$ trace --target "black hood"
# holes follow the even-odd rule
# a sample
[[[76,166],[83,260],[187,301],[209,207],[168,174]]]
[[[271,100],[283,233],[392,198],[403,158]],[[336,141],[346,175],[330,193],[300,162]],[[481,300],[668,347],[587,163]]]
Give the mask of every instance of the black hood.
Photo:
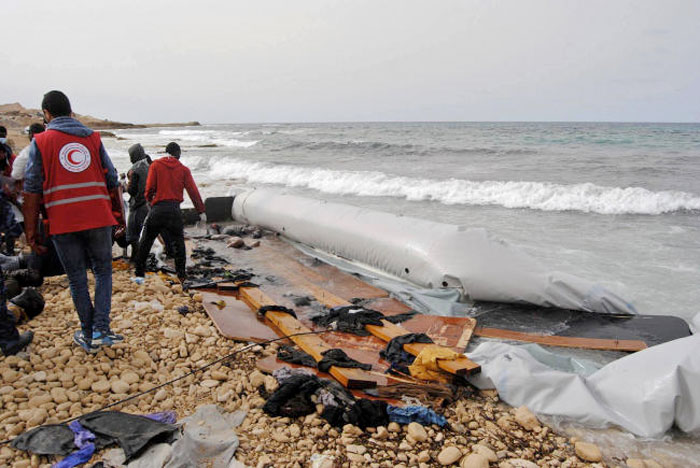
[[[138,143],[133,145],[128,149],[128,153],[130,158],[131,163],[134,164],[142,159],[149,157],[140,143]]]

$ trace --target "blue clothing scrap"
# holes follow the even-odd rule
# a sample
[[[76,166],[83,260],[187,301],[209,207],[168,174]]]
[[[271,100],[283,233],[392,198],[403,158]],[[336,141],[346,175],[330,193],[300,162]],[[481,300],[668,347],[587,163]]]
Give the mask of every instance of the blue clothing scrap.
[[[447,423],[447,421],[445,417],[436,413],[431,409],[421,406],[412,406],[400,407],[389,405],[387,407],[387,411],[390,421],[402,424],[408,424],[412,422],[416,422],[424,426],[434,424],[444,427]]]
[[[54,464],[52,468],[71,468],[88,462],[92,457],[95,451],[95,446],[93,442],[96,438],[95,434],[84,428],[78,421],[74,421],[69,424],[69,428],[74,432],[74,443],[79,449],[58,462]]]

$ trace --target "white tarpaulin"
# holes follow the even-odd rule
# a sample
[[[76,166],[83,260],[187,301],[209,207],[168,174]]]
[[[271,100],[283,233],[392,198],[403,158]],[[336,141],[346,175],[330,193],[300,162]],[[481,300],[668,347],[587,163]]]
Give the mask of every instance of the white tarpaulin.
[[[570,371],[555,369],[544,351],[530,353],[532,345],[521,346],[495,342],[483,342],[467,355],[482,366],[482,373],[469,380],[479,388],[496,388],[502,400],[513,406],[525,405],[536,413],[567,418],[593,427],[619,426],[639,436],[658,437],[675,425],[684,432],[700,432],[700,339],[700,335],[693,335],[646,349],[617,360],[586,376]]]
[[[232,212],[234,219],[263,227],[277,232],[293,240],[335,255],[351,259],[426,288],[457,287],[465,297],[476,300],[503,302],[519,302],[577,310],[607,313],[636,313],[632,305],[600,285],[566,273],[550,271],[533,258],[502,240],[495,238],[483,229],[439,223],[346,205],[282,194],[271,190],[259,189],[241,193],[235,197]]]

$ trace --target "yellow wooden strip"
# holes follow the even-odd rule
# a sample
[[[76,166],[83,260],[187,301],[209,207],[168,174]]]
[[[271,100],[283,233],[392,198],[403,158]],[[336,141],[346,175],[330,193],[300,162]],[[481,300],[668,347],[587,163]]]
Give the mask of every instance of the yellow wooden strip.
[[[334,366],[329,369],[329,374],[347,388],[372,388],[377,386],[377,378],[365,371],[360,369],[338,367]],[[287,336],[300,333],[307,333],[312,331],[290,315],[282,312],[268,311],[265,316],[282,334]],[[322,353],[332,348],[317,335],[310,334],[291,337],[290,338],[299,348],[310,355],[318,362],[323,358]],[[261,307],[267,305],[275,305],[276,303],[266,296],[259,288],[241,287],[238,292],[239,299],[246,303],[252,309],[256,311]]]

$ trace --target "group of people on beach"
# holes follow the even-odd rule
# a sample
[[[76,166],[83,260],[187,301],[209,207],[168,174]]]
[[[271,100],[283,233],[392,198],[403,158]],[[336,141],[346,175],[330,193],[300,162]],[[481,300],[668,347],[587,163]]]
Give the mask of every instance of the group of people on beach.
[[[72,298],[81,326],[73,335],[73,342],[89,353],[97,353],[101,347],[124,341],[124,337],[113,332],[110,326],[113,245],[130,246],[136,281],[140,283],[145,273],[147,258],[156,238],[161,236],[174,259],[178,280],[186,279],[183,218],[179,206],[186,190],[200,216],[200,221],[206,223],[205,207],[189,169],[180,162],[181,148],[173,141],[165,147],[166,156],[153,161],[139,143],[128,148],[132,168],[120,178],[101,140],[100,135],[73,118],[70,101],[64,93],[55,90],[44,94],[41,106],[44,122],[31,124],[28,131],[30,143],[16,157],[8,144],[4,127],[0,127],[0,170],[3,188],[0,192],[0,234],[4,251],[0,256],[0,348],[4,355],[13,355],[25,349],[33,339],[33,331],[19,333],[16,324],[25,303],[9,298],[5,286],[12,280],[36,295],[31,286],[40,286],[44,276],[66,273]],[[15,241],[23,232],[32,253],[15,255]],[[89,267],[95,276],[94,302],[90,296],[87,275]],[[23,223],[17,222],[12,205],[21,208]],[[123,188],[131,196],[126,209],[123,197]]]

